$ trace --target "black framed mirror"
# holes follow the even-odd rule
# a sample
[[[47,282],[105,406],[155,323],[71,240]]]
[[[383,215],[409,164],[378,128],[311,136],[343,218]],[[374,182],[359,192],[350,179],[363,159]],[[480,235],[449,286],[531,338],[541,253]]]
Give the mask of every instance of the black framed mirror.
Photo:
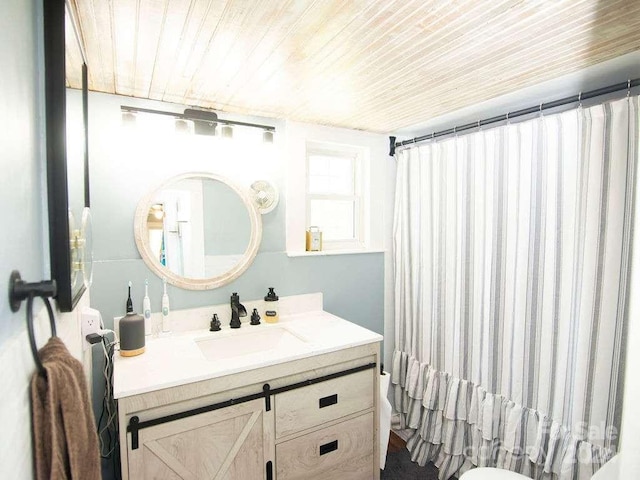
[[[88,157],[88,80],[86,60],[73,13],[65,0],[43,0],[44,33],[46,150],[51,277],[57,282],[57,300],[59,309],[64,312],[71,311],[85,292],[88,282],[85,270],[83,225],[87,223],[90,236],[90,218],[87,210],[90,205]],[[71,110],[71,97],[75,97]]]

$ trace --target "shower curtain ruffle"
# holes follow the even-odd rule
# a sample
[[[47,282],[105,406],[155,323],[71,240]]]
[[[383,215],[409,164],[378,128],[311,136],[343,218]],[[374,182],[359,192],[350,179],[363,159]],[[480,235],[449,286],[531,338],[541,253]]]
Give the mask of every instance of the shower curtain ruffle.
[[[468,381],[437,370],[402,351],[394,351],[392,377],[396,408],[400,414],[402,428],[410,428],[415,432],[406,444],[413,460],[423,466],[431,460],[439,469],[439,479],[445,480],[455,474],[460,474],[476,466],[486,466],[508,469],[534,478],[547,480],[588,479],[616,453],[577,437],[565,427],[539,411],[517,404]]]

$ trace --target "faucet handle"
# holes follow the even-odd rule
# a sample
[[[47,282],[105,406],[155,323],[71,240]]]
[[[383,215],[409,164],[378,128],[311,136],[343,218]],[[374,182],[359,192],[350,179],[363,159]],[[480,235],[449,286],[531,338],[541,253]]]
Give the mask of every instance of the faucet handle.
[[[260,318],[261,318],[256,308],[254,308],[251,316],[250,325],[259,325],[260,323]]]
[[[214,313],[211,320],[210,327],[210,331],[220,331],[221,329],[221,323],[218,318],[218,314]]]

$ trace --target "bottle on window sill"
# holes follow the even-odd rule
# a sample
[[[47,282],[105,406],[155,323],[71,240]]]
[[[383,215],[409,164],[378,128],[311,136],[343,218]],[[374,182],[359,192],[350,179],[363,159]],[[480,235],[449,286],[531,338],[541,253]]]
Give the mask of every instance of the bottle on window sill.
[[[306,251],[322,251],[322,233],[319,228],[320,227],[314,226],[310,226],[306,233]]]

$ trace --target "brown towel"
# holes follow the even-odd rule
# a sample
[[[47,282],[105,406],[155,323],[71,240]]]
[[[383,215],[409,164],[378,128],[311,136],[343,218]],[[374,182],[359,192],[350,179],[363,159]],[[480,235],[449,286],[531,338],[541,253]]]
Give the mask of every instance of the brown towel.
[[[63,342],[54,336],[39,352],[39,356],[46,372],[46,377],[35,372],[31,382],[31,387],[35,465],[36,480],[55,479],[67,479],[90,480],[101,478],[98,440],[83,370],[82,364],[70,354]]]

